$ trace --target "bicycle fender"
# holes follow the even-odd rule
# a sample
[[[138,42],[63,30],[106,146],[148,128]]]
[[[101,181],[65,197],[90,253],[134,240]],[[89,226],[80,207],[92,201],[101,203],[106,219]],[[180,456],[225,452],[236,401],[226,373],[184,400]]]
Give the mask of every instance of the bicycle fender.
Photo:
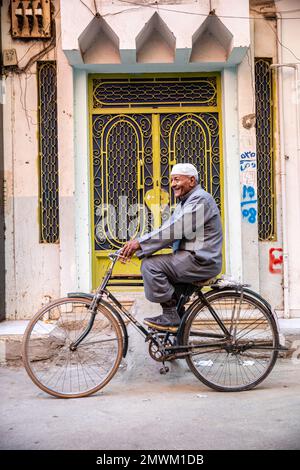
[[[244,287],[243,287],[242,291],[248,295],[249,295],[262,304],[269,313],[275,318],[275,319],[277,323],[277,318],[275,313],[272,311],[272,307],[271,306],[261,295],[254,291],[248,288]],[[216,292],[216,291],[225,293],[234,291],[241,292],[241,290],[240,289],[236,289],[233,287],[223,287],[225,288],[217,289],[213,289],[209,291],[205,295],[209,296],[212,292]]]
[[[272,317],[274,318],[277,328],[278,332],[280,332],[280,328],[277,313],[274,311],[276,310],[272,311],[272,308],[270,304],[259,294],[255,292],[250,289],[244,289],[244,290],[247,294],[251,295],[257,299],[258,301],[262,303],[269,312]]]
[[[272,313],[272,309],[270,304],[259,294],[250,289],[246,288],[244,288],[244,292],[248,293],[249,294],[254,296],[258,300]]]
[[[72,297],[79,298],[79,297],[83,298],[87,298],[91,300],[92,300],[94,296],[92,295],[94,294],[79,292],[72,292],[67,294],[67,297]]]
[[[273,311],[271,306],[261,295],[254,291],[248,288],[244,287],[243,288],[243,292],[249,296],[253,298],[262,305],[262,306],[269,314],[274,320],[275,322],[278,334],[279,334],[280,330],[279,321],[278,322],[278,317],[275,311]],[[238,289],[237,289],[225,287],[221,289],[218,289],[219,292],[232,292],[232,290],[239,291],[241,291]],[[209,297],[212,292],[216,292],[216,289],[212,289],[205,294],[209,300]]]
[[[248,288],[244,287],[243,287],[242,291],[252,296],[262,304],[264,305],[267,310],[272,314],[272,310],[271,306],[261,295],[254,291]],[[219,292],[228,292],[237,291],[241,291],[241,289],[232,287],[225,287],[223,288],[214,288],[210,291],[207,292],[207,295],[211,293],[212,291],[214,292],[218,291]]]
[[[103,304],[105,306],[111,311],[116,318],[120,324],[123,334],[124,343],[123,346],[123,355],[124,359],[127,354],[128,350],[128,334],[126,326],[123,319],[120,314],[111,304],[106,301],[102,299],[101,301]],[[68,293],[67,296],[70,297],[85,298],[91,300],[93,299],[94,295],[90,293],[87,293],[78,292],[74,293]]]

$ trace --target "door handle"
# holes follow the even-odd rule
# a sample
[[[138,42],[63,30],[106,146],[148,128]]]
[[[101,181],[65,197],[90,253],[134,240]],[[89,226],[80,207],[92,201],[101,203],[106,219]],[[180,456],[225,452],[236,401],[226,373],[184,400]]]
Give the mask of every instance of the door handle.
[[[142,189],[144,188],[143,173],[143,161],[142,159],[138,159],[137,165],[137,189]]]

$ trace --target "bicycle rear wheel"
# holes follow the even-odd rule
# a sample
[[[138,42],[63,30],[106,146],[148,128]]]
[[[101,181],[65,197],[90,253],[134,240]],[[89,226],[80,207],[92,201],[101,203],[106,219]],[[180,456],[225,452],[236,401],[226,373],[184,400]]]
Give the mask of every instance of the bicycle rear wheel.
[[[196,377],[209,387],[219,391],[242,391],[251,389],[264,380],[271,371],[276,361],[278,355],[279,337],[275,319],[262,304],[249,295],[233,292],[209,292],[206,297],[216,313],[231,335],[232,339],[226,339],[225,335],[206,306],[198,299],[191,307],[191,313],[187,320],[183,336],[183,344],[193,346],[187,359],[187,364]]]
[[[122,358],[123,337],[119,324],[108,308],[100,304],[92,327],[88,334],[73,351],[72,345],[86,329],[91,318],[91,314],[88,309],[91,303],[91,299],[81,298],[63,298],[55,301],[42,308],[31,320],[24,334],[22,349],[23,361],[27,372],[35,384],[44,391],[57,397],[68,398],[74,398],[87,396],[99,390],[109,382],[116,372]]]

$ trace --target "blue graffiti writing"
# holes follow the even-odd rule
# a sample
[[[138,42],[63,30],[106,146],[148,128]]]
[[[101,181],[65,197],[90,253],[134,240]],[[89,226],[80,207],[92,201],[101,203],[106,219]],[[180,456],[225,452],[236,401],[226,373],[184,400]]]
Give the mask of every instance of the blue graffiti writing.
[[[243,199],[247,198],[247,196],[251,199],[253,198],[255,194],[255,190],[254,187],[250,186],[243,185]]]
[[[255,159],[256,154],[254,153],[256,152],[246,151],[248,152],[243,152],[241,155],[241,159]]]
[[[247,152],[243,152],[240,157],[240,169],[241,171],[245,171],[251,169],[256,169],[256,156],[255,152],[249,151],[245,151]]]
[[[249,209],[243,209],[242,212],[243,217],[248,219],[248,222],[252,224],[256,222],[256,218],[257,212],[255,208],[251,208]]]
[[[244,171],[250,168],[251,169],[256,169],[256,162],[247,160],[242,160],[240,163],[240,170],[243,171]]]
[[[245,205],[257,203],[257,200],[253,200],[249,201],[242,201],[241,203],[241,207],[245,206]]]
[[[246,205],[252,205],[256,206],[257,200],[258,199],[254,199],[255,195],[255,188],[252,186],[243,185],[242,196],[241,206],[242,210],[242,214],[243,218],[246,218],[248,222],[252,224],[256,222],[256,219],[257,211],[255,207],[248,208],[242,208]]]

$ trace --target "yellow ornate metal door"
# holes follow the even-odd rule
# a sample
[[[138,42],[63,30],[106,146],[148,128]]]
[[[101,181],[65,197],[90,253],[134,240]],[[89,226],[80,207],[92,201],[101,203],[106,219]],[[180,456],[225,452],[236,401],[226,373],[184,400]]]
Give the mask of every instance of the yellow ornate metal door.
[[[96,257],[96,279],[103,275],[103,269],[107,263],[107,253],[122,247],[126,240],[135,237],[139,234],[152,229],[150,213],[143,211],[145,200],[145,194],[153,188],[152,126],[152,119],[151,114],[121,114],[93,115],[92,122],[93,148],[93,184],[94,246]],[[119,266],[120,271],[126,272],[128,266]]]
[[[201,113],[184,113],[160,114],[160,143],[161,160],[160,164],[161,170],[161,187],[165,190],[169,192],[170,201],[174,204],[173,195],[169,183],[169,177],[172,166],[176,163],[185,162],[194,164],[198,169],[201,185],[204,189],[212,194],[221,210],[221,179],[219,125],[219,118],[218,113],[209,112]]]
[[[194,163],[199,171],[201,185],[214,196],[222,212],[222,194],[219,81],[217,74],[173,76],[109,77],[96,75],[90,77],[89,85],[90,103],[91,153],[91,196],[93,263],[93,287],[98,284],[106,269],[108,253],[119,248],[129,239],[159,226],[164,216],[170,214],[161,210],[169,204],[173,206],[174,202],[169,185],[169,174],[174,163],[183,161]],[[139,273],[139,263],[137,259],[134,265],[117,265],[118,274]]]

